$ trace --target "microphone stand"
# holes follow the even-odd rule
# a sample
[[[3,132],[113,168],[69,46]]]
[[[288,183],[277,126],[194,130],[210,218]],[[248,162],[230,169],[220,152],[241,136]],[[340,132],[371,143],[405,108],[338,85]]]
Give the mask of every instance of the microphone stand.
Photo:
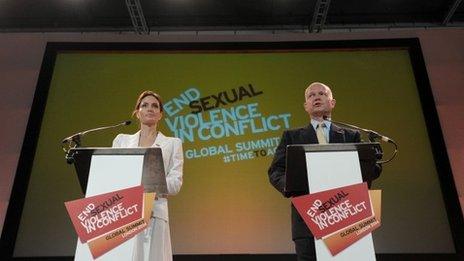
[[[363,128],[350,124],[342,122],[334,121],[330,119],[326,116],[324,116],[323,119],[333,123],[347,127],[351,129],[352,129],[364,132],[364,133],[368,134],[369,141],[374,142],[375,142],[377,138],[385,142],[390,143],[394,145],[394,151],[391,156],[388,160],[385,160],[377,161],[378,164],[382,164],[390,162],[396,155],[398,151],[398,146],[396,142],[392,139],[386,136],[382,135],[375,131]]]
[[[132,123],[130,122],[132,121],[125,121],[123,122],[115,125],[100,127],[80,132],[79,132],[68,137],[63,139],[61,143],[62,143],[62,148],[65,153],[65,157],[68,164],[70,164],[74,163],[74,154],[75,153],[71,152],[71,149],[77,148],[81,146],[81,137],[87,134],[92,132],[104,130],[114,128],[121,126],[126,126]]]

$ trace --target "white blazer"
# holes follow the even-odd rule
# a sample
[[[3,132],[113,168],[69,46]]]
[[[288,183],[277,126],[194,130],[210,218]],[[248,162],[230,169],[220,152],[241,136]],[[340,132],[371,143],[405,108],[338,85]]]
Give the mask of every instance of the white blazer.
[[[165,172],[168,192],[169,195],[174,195],[178,193],[182,185],[183,167],[183,155],[182,142],[179,138],[167,137],[160,132],[158,134],[152,147],[157,147],[161,148]],[[139,143],[140,131],[132,135],[124,134],[118,134],[113,141],[113,148],[137,148]],[[168,207],[166,198],[160,198],[155,200],[153,208],[153,216],[168,221]]]

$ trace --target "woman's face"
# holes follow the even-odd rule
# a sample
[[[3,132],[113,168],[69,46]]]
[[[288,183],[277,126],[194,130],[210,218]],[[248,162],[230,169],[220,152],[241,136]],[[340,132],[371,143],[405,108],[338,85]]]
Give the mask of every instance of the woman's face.
[[[150,126],[158,123],[158,121],[162,118],[162,114],[159,102],[156,98],[150,95],[145,97],[141,100],[141,102],[139,108],[136,115],[140,122],[142,124]]]

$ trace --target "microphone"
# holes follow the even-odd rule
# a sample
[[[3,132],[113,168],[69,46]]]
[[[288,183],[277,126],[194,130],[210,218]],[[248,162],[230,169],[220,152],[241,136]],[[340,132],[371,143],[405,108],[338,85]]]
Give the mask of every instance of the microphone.
[[[382,141],[391,143],[396,144],[392,139],[379,133],[375,131],[363,128],[350,124],[342,122],[334,121],[330,119],[327,116],[323,116],[323,119],[333,123],[345,126],[349,128],[357,130],[362,131],[368,134],[369,138],[370,141],[374,141],[376,139],[380,138]]]
[[[115,125],[100,127],[96,128],[80,132],[72,135],[63,139],[62,142],[63,144],[69,142],[69,143],[72,142],[76,143],[77,146],[80,146],[80,141],[81,137],[89,133],[102,130],[114,128],[121,126],[126,126],[131,124],[131,121],[125,121],[123,122]]]
[[[382,141],[390,143],[394,145],[395,147],[393,152],[391,156],[388,160],[379,161],[376,163],[381,164],[382,164],[390,162],[396,155],[398,151],[398,146],[396,142],[394,140],[375,131],[363,128],[350,124],[342,122],[334,121],[330,119],[326,116],[323,116],[323,119],[333,123],[347,127],[351,129],[353,129],[367,133],[370,141],[374,143],[375,139],[379,139],[379,137]]]
[[[121,126],[126,126],[132,123],[130,122],[132,121],[125,121],[123,122],[115,125],[100,127],[80,132],[72,135],[63,139],[61,143],[62,143],[62,149],[64,150],[65,154],[65,158],[68,164],[73,164],[74,162],[74,152],[71,152],[71,149],[78,147],[80,147],[81,137],[89,133],[97,131],[109,129],[114,128]],[[65,148],[65,144],[67,144],[67,148]]]

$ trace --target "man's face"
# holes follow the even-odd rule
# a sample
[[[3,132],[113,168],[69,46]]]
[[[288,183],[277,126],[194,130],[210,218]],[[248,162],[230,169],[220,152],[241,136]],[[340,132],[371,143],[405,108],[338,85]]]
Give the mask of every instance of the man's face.
[[[323,85],[319,84],[313,85],[305,91],[305,99],[304,108],[312,118],[319,118],[325,116],[330,116],[332,110],[335,106],[336,101],[332,98],[332,94],[329,88]]]

